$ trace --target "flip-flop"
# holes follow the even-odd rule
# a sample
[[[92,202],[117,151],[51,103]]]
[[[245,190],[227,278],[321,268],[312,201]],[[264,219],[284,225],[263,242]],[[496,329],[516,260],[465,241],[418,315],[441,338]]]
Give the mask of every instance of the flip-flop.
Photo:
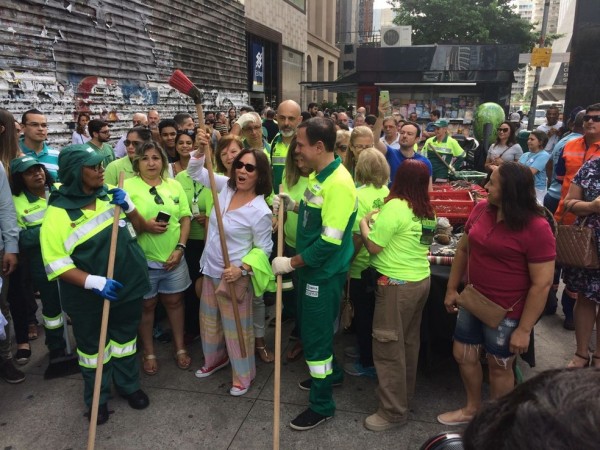
[[[191,359],[188,355],[188,354],[187,350],[183,349],[179,349],[176,353],[174,357],[176,361],[176,363],[179,369],[183,370],[187,370],[191,365]]]
[[[143,355],[143,362],[142,369],[144,373],[150,376],[155,375],[158,371],[158,367],[156,359],[156,355],[152,354],[148,355]],[[146,368],[146,363],[148,362],[152,362],[152,367],[153,368],[149,369]]]
[[[303,355],[303,349],[302,345],[299,341],[294,344],[294,346],[288,352],[286,355],[286,360],[289,362],[294,362],[300,359]]]

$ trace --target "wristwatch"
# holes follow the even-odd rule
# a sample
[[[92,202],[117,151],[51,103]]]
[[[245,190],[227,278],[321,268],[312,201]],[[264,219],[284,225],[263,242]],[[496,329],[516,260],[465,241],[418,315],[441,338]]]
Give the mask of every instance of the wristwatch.
[[[247,270],[243,268],[245,267],[240,267],[241,271],[241,275],[244,277],[249,275],[249,271],[247,271]]]

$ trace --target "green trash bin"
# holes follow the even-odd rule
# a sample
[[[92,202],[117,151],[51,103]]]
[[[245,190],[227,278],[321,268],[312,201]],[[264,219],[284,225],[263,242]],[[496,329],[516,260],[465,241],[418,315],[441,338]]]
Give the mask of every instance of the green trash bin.
[[[524,153],[529,152],[527,142],[530,134],[530,131],[526,130],[520,130],[517,134],[517,142],[521,147]]]

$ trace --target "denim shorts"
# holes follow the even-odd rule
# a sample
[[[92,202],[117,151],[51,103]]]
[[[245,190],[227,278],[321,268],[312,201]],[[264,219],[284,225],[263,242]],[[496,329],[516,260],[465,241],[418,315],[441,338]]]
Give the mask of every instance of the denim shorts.
[[[191,284],[191,280],[189,276],[188,268],[184,257],[177,267],[170,271],[162,269],[148,269],[151,288],[149,292],[144,297],[144,299],[150,299],[156,297],[159,293],[166,294],[172,294],[185,291]]]
[[[504,318],[498,327],[494,329],[487,326],[461,306],[459,309],[454,335],[454,339],[459,342],[465,344],[479,345],[483,344],[487,353],[494,356],[502,358],[507,358],[515,355],[509,351],[510,345],[510,338],[512,333],[517,327],[520,321],[516,319]]]

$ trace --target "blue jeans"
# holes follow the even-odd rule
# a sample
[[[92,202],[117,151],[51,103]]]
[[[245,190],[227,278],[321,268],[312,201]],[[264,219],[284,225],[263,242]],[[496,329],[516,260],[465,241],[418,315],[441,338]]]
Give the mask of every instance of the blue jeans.
[[[465,309],[460,306],[458,314],[454,335],[455,340],[464,344],[479,345],[483,344],[487,353],[494,356],[502,358],[508,358],[513,356],[509,349],[511,333],[517,328],[520,321],[516,319],[504,318],[500,324],[496,329],[490,328]]]

